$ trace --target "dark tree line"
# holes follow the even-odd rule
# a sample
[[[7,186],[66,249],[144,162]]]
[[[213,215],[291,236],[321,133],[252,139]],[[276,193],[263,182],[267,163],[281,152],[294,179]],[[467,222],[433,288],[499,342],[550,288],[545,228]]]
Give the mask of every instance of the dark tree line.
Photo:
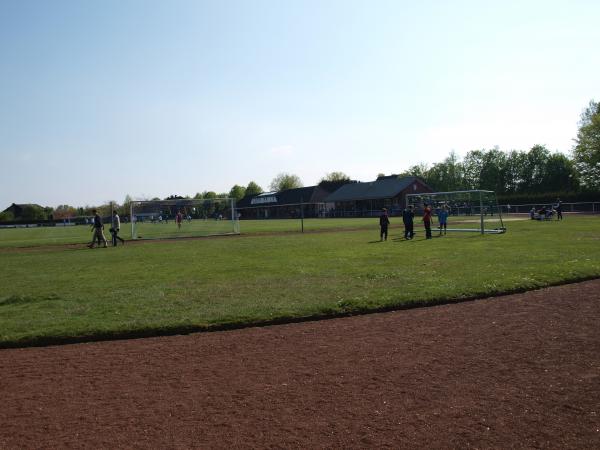
[[[538,200],[559,195],[571,200],[597,200],[600,188],[600,104],[592,100],[581,116],[577,138],[571,155],[550,152],[544,145],[536,145],[527,151],[514,150],[506,153],[497,148],[469,151],[462,160],[453,152],[441,162],[428,166],[421,164],[412,167],[401,175],[421,176],[435,191],[450,191],[470,189],[494,190],[501,198],[519,201]]]
[[[453,151],[445,160],[430,167],[419,165],[412,167],[402,175],[421,176],[435,191],[449,191],[473,189],[495,190],[499,195],[530,194],[565,191],[572,192],[579,191],[581,187],[579,175],[574,162],[565,155],[551,152],[543,146],[537,145],[527,151],[518,151],[504,152],[496,148],[469,151],[461,161]]]

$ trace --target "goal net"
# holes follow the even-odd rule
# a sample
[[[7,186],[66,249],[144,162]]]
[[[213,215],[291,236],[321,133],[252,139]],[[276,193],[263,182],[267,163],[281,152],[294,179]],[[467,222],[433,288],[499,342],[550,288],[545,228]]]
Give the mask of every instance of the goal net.
[[[406,196],[407,207],[412,206],[416,216],[422,215],[425,203],[429,205],[433,213],[432,230],[439,228],[439,215],[447,212],[447,232],[477,232],[483,234],[500,234],[506,231],[503,221],[501,211],[498,205],[495,191],[479,190],[462,191],[410,194]]]
[[[212,199],[185,199],[146,201],[132,201],[130,206],[131,232],[132,239],[160,239],[235,234],[239,234],[239,223],[235,210],[235,199],[227,198],[216,198]]]

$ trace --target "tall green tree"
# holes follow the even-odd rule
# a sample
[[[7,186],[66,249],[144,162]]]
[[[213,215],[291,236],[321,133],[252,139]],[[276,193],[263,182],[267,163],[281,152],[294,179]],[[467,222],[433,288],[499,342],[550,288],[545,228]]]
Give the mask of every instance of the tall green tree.
[[[558,153],[550,155],[547,161],[542,184],[544,192],[577,191],[580,187],[579,176],[575,167],[575,163],[565,155]]]
[[[250,181],[246,188],[245,195],[248,196],[253,195],[251,196],[258,195],[264,192],[262,188],[258,184],[253,181]]]
[[[246,188],[242,186],[238,186],[237,184],[233,186],[229,192],[228,196],[231,198],[236,198],[234,199],[239,200],[243,198],[246,194]]]
[[[463,166],[455,152],[451,152],[450,154],[443,162],[434,164],[430,169],[425,172],[425,178],[427,183],[436,191],[452,191],[464,189],[464,171]]]
[[[472,150],[467,153],[463,161],[463,177],[466,189],[480,189],[480,184],[481,174],[484,162],[484,154],[487,150]]]
[[[580,174],[582,185],[588,189],[600,189],[600,103],[591,100],[588,106],[582,113],[577,136],[573,150],[573,155],[576,166]]]
[[[118,207],[118,213],[122,216],[124,217],[129,215],[130,213],[131,202],[134,200],[132,198],[128,193],[125,197],[123,204],[119,209]]]
[[[411,176],[415,176],[423,178],[427,182],[428,182],[427,178],[427,174],[429,169],[426,163],[419,163],[421,164],[414,165],[410,167],[405,171],[399,174],[398,176],[401,177]]]
[[[545,192],[546,190],[544,183],[547,178],[546,175],[548,161],[551,155],[549,150],[544,145],[534,145],[523,157],[521,171],[521,183],[518,190],[522,193],[536,193]]]
[[[293,189],[303,187],[303,185],[300,179],[297,175],[285,173],[280,173],[273,179],[270,185],[270,189],[277,192],[289,189]]]

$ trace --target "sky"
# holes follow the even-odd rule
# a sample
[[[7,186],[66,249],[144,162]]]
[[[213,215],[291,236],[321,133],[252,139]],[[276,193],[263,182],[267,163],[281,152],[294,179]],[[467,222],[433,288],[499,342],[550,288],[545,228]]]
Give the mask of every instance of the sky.
[[[461,156],[474,149],[527,150],[537,143],[567,155],[572,148],[581,112],[592,99],[600,100],[600,60],[598,56],[600,1],[464,1],[250,0],[244,1],[160,0],[4,0],[0,2],[0,211],[14,203],[81,206],[123,201],[128,194],[135,199],[193,194],[205,191],[228,192],[235,183],[244,186],[253,180],[266,190],[280,172],[298,175],[306,187],[315,184],[328,173],[338,170],[360,181],[374,180],[378,173],[399,173],[416,164],[441,162],[452,150]]]

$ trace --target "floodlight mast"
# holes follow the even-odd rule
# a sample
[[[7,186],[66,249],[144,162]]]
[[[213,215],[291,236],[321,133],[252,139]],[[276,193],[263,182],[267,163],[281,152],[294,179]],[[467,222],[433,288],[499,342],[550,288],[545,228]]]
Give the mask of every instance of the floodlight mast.
[[[481,233],[483,236],[484,232],[484,227],[483,208],[483,201],[482,192],[479,192],[480,213],[480,225]]]
[[[135,232],[134,225],[133,206],[134,201],[131,201],[130,204],[130,216],[131,234],[131,238],[133,239],[137,238],[134,235],[134,230]]]

